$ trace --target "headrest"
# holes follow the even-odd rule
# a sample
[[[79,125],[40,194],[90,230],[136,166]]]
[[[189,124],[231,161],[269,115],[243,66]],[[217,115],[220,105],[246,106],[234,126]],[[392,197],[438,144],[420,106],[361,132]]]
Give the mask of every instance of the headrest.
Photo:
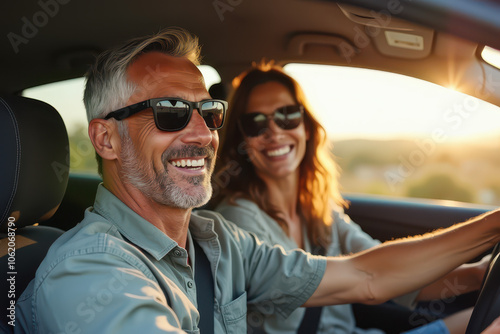
[[[0,231],[5,231],[9,221],[14,221],[17,228],[44,221],[52,216],[62,201],[67,186],[69,171],[69,146],[68,137],[65,126],[58,112],[51,106],[43,102],[19,96],[0,96]]]
[[[212,84],[209,89],[209,93],[212,98],[215,99],[219,99],[226,100],[227,96],[227,92],[225,86],[222,82],[217,83],[213,84]]]

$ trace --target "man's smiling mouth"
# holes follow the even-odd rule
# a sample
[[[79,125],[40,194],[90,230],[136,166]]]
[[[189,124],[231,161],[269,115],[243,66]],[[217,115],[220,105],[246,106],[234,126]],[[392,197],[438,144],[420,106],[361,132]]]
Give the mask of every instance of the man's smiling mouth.
[[[205,165],[205,160],[206,159],[203,158],[199,159],[185,159],[171,160],[170,163],[175,167],[181,168],[200,169],[204,167]]]

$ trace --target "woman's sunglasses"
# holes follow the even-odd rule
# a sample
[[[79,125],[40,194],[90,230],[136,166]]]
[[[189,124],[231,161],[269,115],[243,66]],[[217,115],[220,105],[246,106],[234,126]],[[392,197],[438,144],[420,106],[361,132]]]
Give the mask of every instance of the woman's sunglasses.
[[[272,119],[277,126],[285,130],[289,130],[297,128],[302,123],[304,109],[302,105],[289,105],[276,109],[273,113],[269,115],[259,112],[254,112],[242,114],[238,122],[241,130],[246,137],[256,137],[266,132],[269,127],[269,120]]]
[[[181,130],[186,127],[190,120],[192,115],[193,109],[197,109],[204,120],[207,126],[211,130],[219,130],[223,125],[228,104],[226,101],[215,99],[206,100],[198,102],[192,102],[177,98],[172,98],[167,97],[163,98],[156,98],[147,100],[119,109],[108,114],[104,119],[114,118],[118,120],[122,120],[130,116],[151,107],[154,115],[155,124],[159,130],[171,132]]]

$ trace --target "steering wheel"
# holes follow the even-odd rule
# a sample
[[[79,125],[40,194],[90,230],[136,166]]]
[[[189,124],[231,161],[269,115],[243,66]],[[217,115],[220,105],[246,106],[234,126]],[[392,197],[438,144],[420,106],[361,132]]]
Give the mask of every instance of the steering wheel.
[[[485,275],[480,293],[467,327],[466,334],[476,334],[480,333],[500,315],[500,242],[493,248],[492,255],[487,271]]]

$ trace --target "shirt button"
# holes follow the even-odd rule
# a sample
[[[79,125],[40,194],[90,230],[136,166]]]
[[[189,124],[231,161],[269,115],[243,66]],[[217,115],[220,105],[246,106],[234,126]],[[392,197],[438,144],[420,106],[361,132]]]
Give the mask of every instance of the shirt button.
[[[194,283],[192,282],[194,281],[188,281],[187,284],[188,288],[193,288]]]
[[[181,251],[179,249],[175,249],[177,250],[174,250],[174,256],[179,257],[182,255]]]

